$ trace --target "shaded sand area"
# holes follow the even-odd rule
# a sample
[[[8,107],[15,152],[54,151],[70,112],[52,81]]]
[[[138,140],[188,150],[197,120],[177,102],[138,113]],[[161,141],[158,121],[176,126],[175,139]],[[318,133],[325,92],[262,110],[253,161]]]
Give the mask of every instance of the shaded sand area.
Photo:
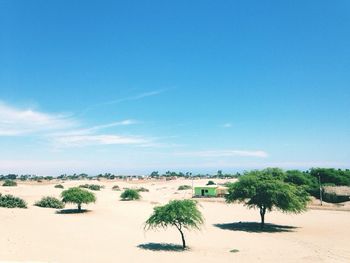
[[[350,212],[344,211],[312,210],[299,215],[290,215],[277,212],[267,213],[265,222],[270,223],[265,232],[260,232],[258,227],[254,222],[259,222],[259,214],[257,210],[250,210],[240,205],[228,205],[222,202],[199,200],[200,208],[206,220],[202,231],[185,232],[190,249],[183,252],[177,251],[180,240],[179,233],[174,229],[144,232],[143,224],[156,204],[163,204],[172,199],[180,199],[192,196],[190,191],[177,191],[177,187],[184,184],[191,185],[189,179],[164,182],[130,183],[117,181],[111,182],[82,181],[64,182],[65,188],[86,183],[102,184],[106,188],[96,192],[98,202],[82,207],[91,210],[83,214],[59,214],[53,209],[34,207],[33,203],[45,195],[59,196],[62,190],[54,188],[55,183],[42,185],[19,183],[19,187],[0,187],[0,194],[11,194],[24,198],[28,203],[28,209],[10,209],[0,208],[0,262],[85,262],[192,262],[312,262],[350,262]],[[151,192],[141,193],[144,198],[140,201],[120,201],[120,192],[112,191],[112,186],[117,184],[121,187],[147,187]],[[208,180],[195,181],[195,185],[204,185]],[[67,205],[67,209],[74,208],[74,205]],[[229,252],[235,249],[239,252]]]

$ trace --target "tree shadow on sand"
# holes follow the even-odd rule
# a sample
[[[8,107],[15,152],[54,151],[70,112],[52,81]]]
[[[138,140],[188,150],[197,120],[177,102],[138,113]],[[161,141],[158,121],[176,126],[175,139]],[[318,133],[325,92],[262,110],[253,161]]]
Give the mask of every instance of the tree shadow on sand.
[[[91,212],[91,210],[83,209],[80,211],[77,209],[64,209],[56,211],[56,214],[79,214]]]
[[[214,226],[224,230],[239,231],[249,232],[260,233],[266,232],[270,233],[285,232],[294,232],[294,230],[298,227],[283,225],[278,225],[274,224],[266,223],[263,229],[261,229],[261,227],[260,223],[254,222],[235,222],[237,223],[216,224],[214,224]]]
[[[185,251],[188,249],[183,249],[181,245],[172,244],[168,243],[148,243],[144,244],[141,244],[137,246],[138,248],[146,250],[157,251],[167,251],[180,252]]]

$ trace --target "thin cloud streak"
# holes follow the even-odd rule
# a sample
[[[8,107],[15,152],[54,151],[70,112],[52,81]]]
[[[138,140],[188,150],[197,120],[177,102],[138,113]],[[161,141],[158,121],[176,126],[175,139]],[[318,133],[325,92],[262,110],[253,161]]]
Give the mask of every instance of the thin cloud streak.
[[[143,136],[122,135],[114,134],[110,134],[100,133],[101,130],[107,129],[112,127],[121,126],[126,126],[138,123],[137,121],[133,120],[123,120],[125,121],[115,122],[111,123],[102,125],[94,126],[90,128],[73,130],[69,130],[64,132],[58,133],[54,133],[47,136],[51,141],[56,149],[58,148],[73,147],[98,146],[96,145],[137,145],[152,144],[153,140],[144,138]]]
[[[83,110],[79,115],[77,116],[86,114],[89,111],[99,106],[110,105],[116,104],[128,101],[134,101],[149,97],[156,96],[160,94],[169,90],[170,89],[161,89],[159,90],[155,90],[138,94],[133,96],[127,97],[122,98],[103,102],[92,105]]]
[[[257,150],[253,151],[243,150],[209,150],[207,151],[199,151],[189,152],[175,153],[176,155],[194,157],[208,157],[212,158],[225,157],[253,157],[264,158],[268,157],[268,155],[265,151]]]
[[[138,121],[130,119],[128,119],[126,120],[121,121],[105,124],[96,126],[89,128],[89,130],[94,131],[95,131],[112,127],[121,126],[126,126],[135,124],[139,123]]]
[[[109,101],[99,104],[100,105],[107,105],[119,103],[127,101],[132,101],[141,99],[149,97],[158,95],[167,90],[164,89],[162,90],[156,90],[139,94],[134,96],[123,98],[115,100]]]
[[[134,145],[147,143],[149,142],[147,139],[140,137],[113,135],[115,134],[101,134],[97,135],[81,135],[65,136],[55,137],[53,140],[54,144],[61,147],[78,147],[98,145]]]
[[[79,135],[86,135],[95,133],[101,130],[113,127],[120,126],[126,126],[135,124],[139,123],[138,121],[129,119],[130,120],[125,120],[117,122],[114,122],[106,124],[94,126],[89,128],[81,129],[70,130],[62,132],[50,134],[50,136],[56,136],[56,137],[60,136]]]

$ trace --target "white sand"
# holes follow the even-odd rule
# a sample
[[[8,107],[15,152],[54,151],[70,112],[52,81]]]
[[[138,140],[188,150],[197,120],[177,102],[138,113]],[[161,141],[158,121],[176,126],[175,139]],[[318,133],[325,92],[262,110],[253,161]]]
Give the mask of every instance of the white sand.
[[[179,184],[191,184],[191,181],[178,180],[169,182],[146,183],[139,185],[132,185],[125,182],[94,182],[92,183],[105,184],[106,188],[97,193],[97,203],[82,207],[92,211],[82,214],[56,214],[54,209],[46,209],[33,206],[34,202],[47,195],[59,196],[61,189],[54,189],[53,184],[41,185],[21,184],[17,187],[0,187],[0,193],[5,194],[9,193],[24,198],[28,203],[28,209],[10,209],[0,208],[0,262],[99,262],[189,262],[193,263],[214,262],[350,262],[350,212],[342,211],[312,210],[300,215],[289,215],[277,212],[268,213],[266,217],[267,223],[297,227],[287,232],[272,232],[259,233],[224,229],[214,226],[214,224],[227,224],[240,221],[259,222],[259,214],[257,210],[250,210],[240,205],[229,205],[219,202],[199,202],[206,221],[202,231],[186,232],[187,242],[191,250],[185,252],[167,251],[152,251],[139,248],[137,245],[151,243],[167,243],[180,244],[180,234],[174,229],[144,232],[143,223],[151,213],[155,203],[166,203],[169,199],[190,197],[192,191],[176,191]],[[143,186],[150,189],[150,193],[142,193],[142,201],[123,202],[119,200],[120,192],[111,191],[111,187],[116,184],[122,187],[136,187]],[[93,182],[76,182],[64,182],[65,187]],[[195,185],[203,185],[207,180],[195,181]],[[229,253],[233,249],[239,249],[238,253]],[[75,208],[70,205],[65,208]]]

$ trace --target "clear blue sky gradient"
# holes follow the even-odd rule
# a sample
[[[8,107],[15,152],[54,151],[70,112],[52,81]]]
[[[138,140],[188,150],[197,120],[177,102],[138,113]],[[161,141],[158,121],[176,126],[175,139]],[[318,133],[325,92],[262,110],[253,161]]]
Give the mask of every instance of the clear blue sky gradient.
[[[316,166],[350,168],[350,2],[346,0],[332,1],[65,1],[0,1],[0,100],[4,117],[0,122],[0,174],[14,172],[58,175],[62,173],[86,172],[91,174],[102,172],[137,174],[169,170],[213,173],[219,169],[229,172],[272,166],[287,168],[308,168]],[[58,116],[64,124],[26,120],[18,116],[28,111],[54,118]],[[13,125],[11,119],[5,110],[10,110],[17,119]],[[13,131],[25,128],[31,131]]]

